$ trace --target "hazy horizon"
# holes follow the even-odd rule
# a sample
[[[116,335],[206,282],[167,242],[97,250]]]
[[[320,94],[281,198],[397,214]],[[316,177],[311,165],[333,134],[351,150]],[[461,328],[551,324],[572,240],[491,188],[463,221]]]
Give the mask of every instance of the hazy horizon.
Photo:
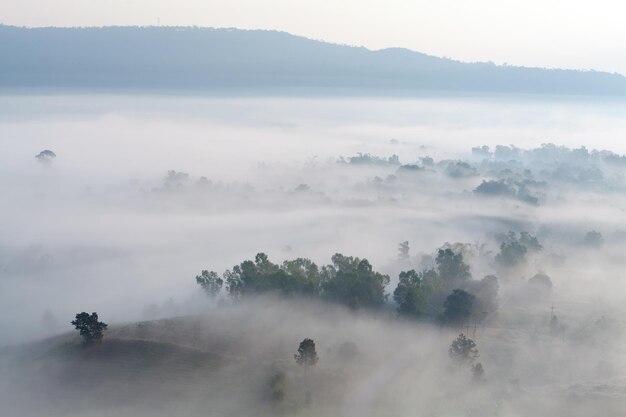
[[[569,2],[532,0],[526,2],[483,0],[476,2],[443,2],[394,0],[390,2],[354,2],[308,1],[295,3],[282,0],[259,3],[251,0],[202,2],[198,0],[183,0],[174,7],[165,0],[153,1],[141,0],[86,3],[78,0],[63,0],[50,4],[44,0],[10,1],[0,4],[2,23],[21,26],[78,26],[145,25],[221,27],[277,30],[340,44],[361,45],[374,49],[401,47],[437,56],[442,56],[470,62],[492,61],[498,64],[556,68],[589,69],[626,74],[626,60],[619,46],[626,37],[626,30],[621,20],[625,6],[608,0],[591,3],[581,1]]]
[[[136,27],[141,28],[194,28],[220,30],[262,31],[283,33],[311,40],[319,41],[333,45],[349,46],[353,47],[362,48],[372,51],[379,51],[399,49],[415,52],[438,58],[442,58],[465,63],[494,63],[499,66],[515,66],[525,68],[558,69],[567,70],[592,71],[612,73],[618,74],[622,76],[626,76],[626,67],[619,69],[610,69],[601,67],[587,66],[561,66],[547,65],[536,62],[528,61],[529,62],[520,61],[513,64],[509,62],[500,62],[488,56],[480,58],[473,58],[463,57],[463,53],[458,56],[453,56],[417,49],[407,46],[399,46],[402,44],[390,44],[382,46],[372,46],[362,43],[343,43],[336,40],[309,36],[295,32],[273,28],[251,27],[219,26],[185,25],[161,25],[160,23],[143,25],[139,24],[133,25],[113,25],[115,24],[96,25],[23,25],[0,22],[0,25],[11,26],[33,29],[45,29],[49,28],[66,29],[105,28],[127,27],[130,28]]]

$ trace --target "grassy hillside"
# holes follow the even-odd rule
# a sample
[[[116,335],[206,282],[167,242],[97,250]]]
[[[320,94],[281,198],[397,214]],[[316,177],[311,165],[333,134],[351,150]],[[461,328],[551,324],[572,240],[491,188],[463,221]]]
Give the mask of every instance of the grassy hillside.
[[[516,415],[587,416],[600,408],[604,415],[617,415],[626,402],[623,379],[618,371],[602,365],[623,357],[619,348],[608,349],[606,342],[623,333],[618,324],[593,328],[593,337],[583,337],[577,327],[555,336],[541,314],[526,311],[526,322],[513,321],[505,314],[485,328],[468,329],[477,344],[487,380],[479,383],[473,381],[469,368],[455,363],[448,356],[448,346],[459,330],[439,328],[414,322],[397,320],[384,314],[357,313],[334,306],[297,300],[269,300],[256,300],[214,309],[205,315],[110,326],[101,345],[83,346],[74,333],[0,351],[0,400],[9,407],[9,415],[30,416],[304,416],[404,416],[418,409],[424,416],[512,416]],[[303,337],[314,337],[320,361],[307,371],[295,363],[293,355]]]

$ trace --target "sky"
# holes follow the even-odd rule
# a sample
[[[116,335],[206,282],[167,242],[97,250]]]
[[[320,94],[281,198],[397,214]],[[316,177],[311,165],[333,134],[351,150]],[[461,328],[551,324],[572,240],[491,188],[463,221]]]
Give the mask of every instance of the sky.
[[[455,0],[340,0],[121,0],[2,0],[0,4],[0,23],[23,26],[179,25],[279,30],[316,39],[377,49],[388,47],[403,47],[434,55],[469,61],[491,61],[500,64],[601,70],[626,74],[626,55],[622,52],[626,39],[626,26],[622,23],[626,10],[626,3],[614,0]]]

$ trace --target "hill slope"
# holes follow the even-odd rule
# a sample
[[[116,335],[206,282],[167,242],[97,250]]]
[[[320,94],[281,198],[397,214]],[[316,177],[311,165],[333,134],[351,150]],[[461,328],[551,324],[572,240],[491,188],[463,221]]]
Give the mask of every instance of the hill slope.
[[[61,87],[84,88],[161,89],[214,92],[242,92],[251,93],[284,92],[410,95],[425,91],[565,94],[626,95],[626,78],[618,74],[501,66],[485,63],[463,63],[402,49],[371,50],[316,41],[280,32],[172,27],[38,28],[30,29],[0,25],[0,88],[40,88]]]

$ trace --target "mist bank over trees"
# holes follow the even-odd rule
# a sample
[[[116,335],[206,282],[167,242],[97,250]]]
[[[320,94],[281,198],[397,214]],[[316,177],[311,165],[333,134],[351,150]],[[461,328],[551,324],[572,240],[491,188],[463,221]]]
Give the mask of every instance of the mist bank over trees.
[[[0,98],[0,189],[7,204],[0,204],[0,398],[9,416],[340,416],[405,417],[415,410],[426,416],[622,416],[626,407],[625,346],[626,198],[625,149],[619,140],[626,129],[626,102],[599,111],[588,105],[517,103],[500,99],[488,104],[462,99],[379,100],[272,98],[81,95],[58,96],[22,94]]]
[[[326,94],[411,96],[428,92],[566,94],[626,96],[626,78],[621,75],[602,72],[499,66],[489,63],[467,63],[431,56],[401,48],[391,48],[374,51],[365,48],[332,44],[274,31],[173,27],[38,28],[0,27],[0,88],[46,88],[176,90],[224,94]]]

